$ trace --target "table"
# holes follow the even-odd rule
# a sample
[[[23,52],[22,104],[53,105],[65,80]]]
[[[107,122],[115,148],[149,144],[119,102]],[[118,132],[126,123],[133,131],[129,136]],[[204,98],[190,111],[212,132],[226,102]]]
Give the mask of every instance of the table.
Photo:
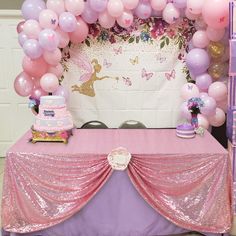
[[[213,233],[223,233],[228,231],[231,225],[232,214],[231,205],[231,183],[232,179],[229,159],[227,151],[207,132],[204,137],[197,136],[195,139],[189,140],[177,138],[173,129],[124,130],[115,129],[97,130],[81,130],[74,130],[74,135],[67,145],[56,143],[42,143],[32,144],[28,142],[31,135],[28,131],[7,153],[3,195],[3,226],[7,231],[21,233],[28,235],[78,235],[85,236],[104,235],[141,236],[174,234],[194,230]],[[127,171],[113,171],[109,165],[106,158],[110,151],[120,146],[125,148],[133,155]],[[42,230],[35,233],[28,233],[36,230]]]

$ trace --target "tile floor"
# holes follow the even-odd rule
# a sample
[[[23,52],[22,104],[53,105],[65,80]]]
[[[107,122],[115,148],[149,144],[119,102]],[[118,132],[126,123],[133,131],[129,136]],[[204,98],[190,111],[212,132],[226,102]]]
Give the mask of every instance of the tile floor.
[[[1,201],[2,191],[2,184],[3,180],[4,164],[4,158],[0,158],[0,199]],[[199,234],[196,234],[193,233],[189,234],[183,234],[180,236],[199,236]],[[0,229],[1,227],[1,218],[0,220]],[[1,230],[0,232],[0,236],[1,236]],[[1,208],[0,211],[1,213]],[[176,234],[175,236],[177,236]]]

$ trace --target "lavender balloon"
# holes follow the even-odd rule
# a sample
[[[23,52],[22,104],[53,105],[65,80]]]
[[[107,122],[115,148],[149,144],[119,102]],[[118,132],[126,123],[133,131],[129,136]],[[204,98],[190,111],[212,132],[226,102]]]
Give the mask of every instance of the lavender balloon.
[[[140,2],[135,10],[135,14],[140,18],[142,19],[146,19],[150,17],[152,13],[152,9],[151,5],[147,2]]]
[[[55,51],[59,44],[59,40],[58,36],[54,30],[48,29],[44,29],[46,30],[41,31],[39,35],[39,43],[42,48],[49,51]]]
[[[186,59],[186,63],[188,67],[188,68],[193,74],[198,75],[203,74],[208,68],[210,64],[210,59],[208,54],[205,50],[197,48],[194,48],[187,54]]]
[[[40,12],[44,9],[46,9],[46,5],[44,1],[42,0],[25,0],[23,4],[21,9],[23,17],[23,18],[27,20],[30,19],[38,20]]]
[[[205,73],[196,77],[196,84],[200,90],[205,91],[207,91],[212,82],[212,77],[207,73]]]
[[[34,39],[30,39],[28,40],[24,43],[23,48],[25,54],[32,59],[36,59],[40,57],[41,57],[41,56],[43,52],[38,41]]]
[[[21,47],[23,47],[24,43],[28,40],[28,36],[22,31],[23,32],[19,33],[18,37],[18,41]]]
[[[61,14],[59,18],[59,25],[62,31],[63,30],[65,32],[72,32],[76,30],[76,27],[77,23],[76,18],[72,13],[68,12],[65,12]]]
[[[93,11],[90,6],[86,1],[84,10],[81,16],[86,23],[91,24],[95,23],[97,21],[98,17],[98,12]]]
[[[34,84],[30,76],[24,72],[21,72],[16,78],[14,82],[14,87],[17,94],[21,96],[25,97],[30,95],[33,89]]]
[[[180,8],[181,9],[185,8],[187,4],[187,0],[173,0],[173,3],[176,8]]]
[[[68,101],[69,97],[69,93],[67,89],[62,86],[59,86],[57,90],[52,94],[54,95],[61,96],[65,98],[66,101]]]
[[[90,0],[89,3],[90,6],[92,10],[96,11],[97,12],[102,12],[106,10],[107,4],[108,1],[106,0]]]

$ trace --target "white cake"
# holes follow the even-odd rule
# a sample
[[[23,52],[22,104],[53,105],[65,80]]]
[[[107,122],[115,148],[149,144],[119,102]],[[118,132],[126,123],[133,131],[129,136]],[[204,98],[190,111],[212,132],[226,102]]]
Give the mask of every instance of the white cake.
[[[36,131],[54,132],[61,131],[69,130],[73,128],[73,124],[72,117],[68,110],[67,109],[65,101],[65,98],[60,96],[43,96],[40,98],[39,113],[36,117],[35,123],[33,127]]]

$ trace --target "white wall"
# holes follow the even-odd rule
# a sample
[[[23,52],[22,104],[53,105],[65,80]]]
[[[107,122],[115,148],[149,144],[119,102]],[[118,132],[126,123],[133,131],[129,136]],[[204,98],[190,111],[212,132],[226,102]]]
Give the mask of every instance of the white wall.
[[[24,1],[25,0],[0,0],[0,9],[20,9],[22,4]]]
[[[14,90],[13,85],[15,77],[22,71],[21,64],[23,53],[18,44],[17,39],[16,26],[20,20],[20,11],[14,11],[0,10],[0,30],[1,34],[0,41],[0,157],[5,155],[7,149],[21,136],[30,128],[33,121],[33,116],[31,112],[28,108],[28,98],[23,98],[17,95]]]

